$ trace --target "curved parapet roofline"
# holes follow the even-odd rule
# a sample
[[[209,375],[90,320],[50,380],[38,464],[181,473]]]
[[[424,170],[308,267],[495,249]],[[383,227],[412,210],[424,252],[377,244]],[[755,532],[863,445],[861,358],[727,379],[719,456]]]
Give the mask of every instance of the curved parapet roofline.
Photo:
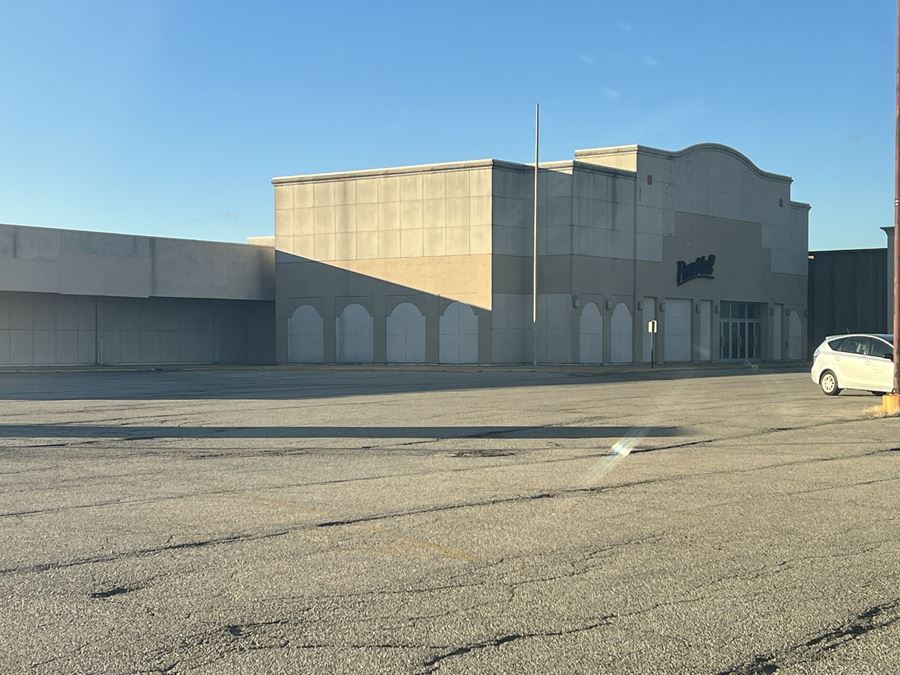
[[[728,154],[738,159],[747,165],[754,173],[763,178],[783,182],[792,183],[793,179],[789,176],[765,171],[761,169],[745,155],[732,147],[723,144],[713,143],[702,143],[685,147],[684,149],[676,151],[668,151],[656,148],[645,146],[638,146],[639,150],[653,154],[663,155],[667,158],[678,158],[697,151],[706,150],[714,150]]]

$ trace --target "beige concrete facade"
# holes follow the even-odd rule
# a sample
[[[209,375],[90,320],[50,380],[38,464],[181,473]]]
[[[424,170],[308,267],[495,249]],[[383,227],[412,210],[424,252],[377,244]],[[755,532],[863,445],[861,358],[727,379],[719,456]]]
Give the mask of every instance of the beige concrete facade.
[[[272,363],[274,356],[274,254],[271,247],[160,238],[8,225],[0,225],[0,366],[27,366],[204,363]]]
[[[790,201],[791,178],[761,171],[743,155],[725,146],[705,144],[674,153],[636,145],[576,151],[574,161],[541,164],[539,200],[537,359],[544,363],[629,362],[649,359],[645,319],[655,318],[659,325],[655,355],[658,360],[702,360],[723,358],[721,340],[745,343],[746,359],[802,358],[805,338],[808,205]],[[345,360],[351,352],[376,362],[399,360],[516,363],[532,361],[531,272],[534,167],[495,160],[275,178],[276,311],[276,360]],[[715,255],[714,277],[676,283],[677,264]],[[727,336],[719,314],[722,303],[753,303],[753,327],[729,317]]]

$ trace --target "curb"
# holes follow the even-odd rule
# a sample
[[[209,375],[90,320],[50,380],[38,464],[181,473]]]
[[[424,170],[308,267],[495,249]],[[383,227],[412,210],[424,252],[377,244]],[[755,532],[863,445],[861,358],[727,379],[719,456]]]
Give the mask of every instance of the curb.
[[[0,375],[8,374],[127,373],[230,371],[321,372],[417,372],[478,373],[482,372],[541,373],[555,373],[582,376],[592,375],[672,373],[684,372],[695,373],[731,371],[738,373],[750,371],[757,372],[806,372],[811,364],[804,362],[753,362],[731,363],[720,362],[716,363],[696,363],[658,364],[652,369],[649,364],[601,365],[549,364],[544,365],[518,364],[338,364],[284,364],[270,365],[238,364],[185,364],[86,366],[25,366],[14,368],[0,368]]]

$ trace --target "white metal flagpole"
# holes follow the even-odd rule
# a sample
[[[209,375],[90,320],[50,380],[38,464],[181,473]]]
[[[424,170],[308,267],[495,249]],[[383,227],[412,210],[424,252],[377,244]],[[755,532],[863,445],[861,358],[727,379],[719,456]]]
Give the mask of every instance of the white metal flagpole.
[[[534,185],[533,232],[533,247],[532,251],[533,263],[532,316],[532,343],[533,365],[537,365],[537,341],[536,337],[537,323],[538,264],[538,192],[539,170],[539,128],[540,110],[539,103],[536,103],[535,116],[535,138]]]

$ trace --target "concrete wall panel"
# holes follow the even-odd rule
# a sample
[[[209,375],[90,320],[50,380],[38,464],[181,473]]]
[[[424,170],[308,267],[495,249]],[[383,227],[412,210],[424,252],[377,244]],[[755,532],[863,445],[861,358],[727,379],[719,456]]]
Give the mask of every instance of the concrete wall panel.
[[[603,362],[603,321],[599,308],[592,302],[587,302],[581,312],[579,322],[579,362],[585,364],[598,364]]]
[[[632,325],[631,314],[627,306],[623,302],[615,305],[611,320],[611,346],[610,359],[611,363],[630,363],[632,359]]]
[[[426,342],[425,317],[416,306],[410,303],[399,303],[387,317],[387,363],[421,363],[425,361]]]
[[[263,246],[144,237],[5,225],[0,225],[0,291],[44,292],[88,296],[93,295],[139,297],[155,296],[262,300],[274,300],[274,252]]]
[[[7,364],[11,363],[10,356],[10,346],[11,336],[10,329],[0,328],[0,364]]]
[[[78,330],[58,330],[56,333],[56,353],[53,360],[53,364],[74,364],[79,363],[79,355]]]
[[[374,320],[367,310],[361,304],[353,303],[345,307],[337,319],[336,333],[337,345],[337,361],[344,363],[371,363],[374,359]]]
[[[33,330],[17,330],[15,329],[10,331],[10,358],[9,363],[13,365],[35,365],[34,350],[34,334]]]
[[[478,359],[478,321],[474,311],[470,306],[457,302],[452,302],[446,308],[440,317],[440,363],[476,363]]]
[[[316,363],[324,361],[324,321],[316,308],[309,305],[302,305],[295,310],[288,321],[288,362],[301,362]]]
[[[690,300],[669,298],[665,302],[665,312],[663,316],[665,324],[664,339],[664,359],[668,362],[685,362],[691,360],[691,327],[692,317]]]
[[[790,310],[787,323],[788,331],[788,360],[799,360],[803,358],[803,332],[802,323],[799,315],[795,310]]]

